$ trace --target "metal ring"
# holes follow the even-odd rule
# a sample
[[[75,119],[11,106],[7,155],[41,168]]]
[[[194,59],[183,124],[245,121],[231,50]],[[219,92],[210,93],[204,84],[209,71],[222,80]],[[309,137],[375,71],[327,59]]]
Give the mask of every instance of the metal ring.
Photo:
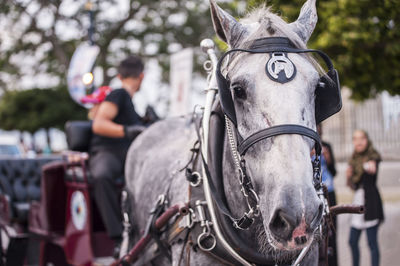
[[[257,194],[254,189],[251,188],[249,189],[251,193],[252,193],[256,200],[257,204],[258,204],[260,200],[259,201],[259,196]]]
[[[201,109],[200,110],[201,113],[203,108],[204,110],[204,107],[198,104],[197,103],[194,107],[193,112],[195,116],[195,113],[196,115],[197,109]]]
[[[213,65],[211,60],[208,60],[203,63],[203,68],[207,71],[211,71],[213,69]]]
[[[192,228],[195,222],[196,216],[193,210],[194,209],[189,208],[189,213],[186,217],[187,221],[187,226],[190,230]]]
[[[246,190],[242,184],[241,191],[242,193],[248,202],[248,192],[247,194]]]
[[[157,204],[160,205],[164,204],[166,200],[165,194],[160,194],[157,201]]]
[[[239,181],[240,185],[243,185],[244,181],[244,176],[245,176],[242,168],[239,166],[237,169],[239,173]]]
[[[190,182],[190,184],[192,187],[196,187],[200,185],[202,180],[202,176],[197,172],[193,172],[192,175],[197,176],[197,181],[195,182]]]
[[[200,234],[197,240],[198,245],[200,248],[202,250],[207,252],[213,250],[215,248],[216,244],[216,239],[214,235],[208,232],[202,232],[204,233]],[[205,247],[202,245],[202,241],[203,241],[208,238],[211,238],[212,240],[212,244],[209,248]]]

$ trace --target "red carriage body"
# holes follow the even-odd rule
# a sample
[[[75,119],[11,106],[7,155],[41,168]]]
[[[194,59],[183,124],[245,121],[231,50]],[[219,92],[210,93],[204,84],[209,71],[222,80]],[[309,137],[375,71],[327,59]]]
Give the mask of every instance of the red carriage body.
[[[87,160],[79,153],[74,153],[74,161],[69,160],[66,156],[30,159],[0,159],[0,225],[2,236],[2,254],[0,264],[13,265],[46,265],[50,262],[54,265],[92,265],[99,258],[108,258],[108,264],[113,252],[114,243],[107,235],[106,231],[96,205],[93,199],[89,173],[86,168]]]

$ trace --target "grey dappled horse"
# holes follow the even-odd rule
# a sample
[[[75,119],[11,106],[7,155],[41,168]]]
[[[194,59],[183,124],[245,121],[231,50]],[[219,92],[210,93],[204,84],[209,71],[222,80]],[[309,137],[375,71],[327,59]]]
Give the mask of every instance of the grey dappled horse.
[[[317,265],[318,254],[316,237],[312,234],[313,228],[309,228],[311,220],[318,214],[321,203],[312,184],[313,172],[310,156],[314,141],[300,135],[282,135],[261,141],[246,153],[247,169],[254,187],[260,198],[260,209],[262,217],[246,233],[260,252],[274,253],[277,259],[297,256],[303,247],[311,242],[315,243],[301,265]],[[320,68],[309,56],[292,53],[287,55],[297,68],[297,74],[293,80],[284,84],[277,83],[266,77],[265,68],[269,56],[265,54],[256,54],[242,53],[232,59],[222,71],[230,78],[237,112],[238,129],[241,135],[246,138],[252,133],[273,125],[288,124],[298,124],[315,130],[314,92],[319,78]],[[126,184],[132,198],[134,225],[137,233],[145,227],[149,212],[158,196],[168,190],[168,197],[170,204],[188,201],[188,183],[185,178],[185,173],[179,170],[187,164],[191,155],[190,150],[197,138],[194,126],[189,116],[169,119],[156,123],[136,139],[129,150],[126,162]],[[227,43],[231,49],[240,47],[242,43],[264,37],[281,36],[288,37],[297,48],[304,48],[317,22],[315,0],[308,0],[304,5],[297,20],[290,25],[264,7],[258,9],[239,22],[217,6],[214,1],[210,1],[213,24],[218,37]],[[223,168],[225,191],[229,207],[236,216],[242,216],[246,205],[234,172],[234,164],[228,142],[225,140]],[[191,252],[190,265],[218,265],[221,263],[200,252]],[[173,265],[177,265],[183,244],[174,244],[171,248]],[[294,238],[298,233],[307,235],[307,243],[295,243]],[[166,259],[159,264],[170,264]]]

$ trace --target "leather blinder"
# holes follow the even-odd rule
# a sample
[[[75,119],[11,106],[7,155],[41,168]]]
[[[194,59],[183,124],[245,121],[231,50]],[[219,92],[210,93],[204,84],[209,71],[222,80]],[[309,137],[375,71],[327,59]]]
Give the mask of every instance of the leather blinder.
[[[325,62],[328,68],[328,72],[321,77],[315,90],[315,119],[317,124],[341,110],[342,106],[342,102],[340,90],[340,84],[338,74],[330,59],[324,52],[317,50],[295,48],[291,43],[288,38],[280,37],[269,37],[255,40],[249,47],[249,49],[244,49],[240,48],[227,51],[220,59],[217,65],[216,76],[221,103],[224,114],[231,120],[233,124],[237,127],[237,120],[234,102],[230,88],[230,83],[223,75],[221,71],[221,67],[224,60],[229,54],[239,52],[244,52],[253,54],[258,53],[272,53],[276,52],[291,53],[317,53]]]

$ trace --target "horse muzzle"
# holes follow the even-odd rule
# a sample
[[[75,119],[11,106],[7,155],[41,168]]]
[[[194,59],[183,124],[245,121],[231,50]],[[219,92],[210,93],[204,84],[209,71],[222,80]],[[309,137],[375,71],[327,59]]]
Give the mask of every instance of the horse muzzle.
[[[306,219],[311,222],[306,222],[306,220],[302,214],[301,218],[295,215],[295,211],[288,209],[277,209],[274,213],[273,217],[269,223],[268,228],[274,240],[281,244],[283,248],[293,250],[302,248],[311,240],[316,229],[319,225],[321,221],[323,214],[323,205],[321,204],[316,212],[313,214],[312,219]]]

